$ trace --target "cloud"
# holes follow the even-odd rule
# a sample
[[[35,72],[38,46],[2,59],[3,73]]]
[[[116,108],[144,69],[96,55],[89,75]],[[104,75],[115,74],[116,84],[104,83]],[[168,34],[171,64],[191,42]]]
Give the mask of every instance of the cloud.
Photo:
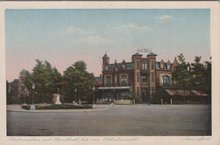
[[[65,29],[65,33],[70,34],[83,35],[88,35],[92,33],[81,28],[74,26],[69,26],[69,27]]]
[[[98,35],[88,35],[90,36],[82,37],[78,40],[82,43],[85,43],[90,45],[94,45],[107,44],[111,42],[112,41],[108,39],[103,37],[104,36]]]
[[[154,19],[161,20],[170,20],[172,17],[169,15],[165,15],[167,14],[160,16],[159,16]]]
[[[71,26],[67,28],[66,31],[67,32],[72,33],[76,32],[80,32],[83,31],[79,28],[74,26]]]
[[[90,30],[86,30],[86,29],[74,26],[71,26],[65,29],[65,34],[71,34],[70,37],[74,38],[72,42],[79,44],[86,45],[99,45],[108,44],[113,41],[110,41],[112,40],[106,38],[100,34],[96,32],[94,32]]]
[[[132,23],[127,23],[129,24],[125,24],[119,25],[113,28],[113,30],[124,31],[134,30],[137,31],[147,31],[151,29],[150,27],[144,26],[140,26],[136,24]]]

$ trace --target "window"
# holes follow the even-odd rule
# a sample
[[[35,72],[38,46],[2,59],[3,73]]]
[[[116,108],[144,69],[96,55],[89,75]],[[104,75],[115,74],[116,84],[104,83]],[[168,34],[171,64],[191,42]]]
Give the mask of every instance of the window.
[[[117,75],[115,75],[115,79],[114,80],[116,85],[117,83]]]
[[[111,85],[112,80],[111,82],[111,76],[106,76],[106,83],[107,85]]]
[[[127,85],[128,83],[128,76],[126,75],[121,75],[121,84],[123,85]]]
[[[133,68],[132,64],[127,64],[127,68],[128,70],[132,70],[132,66]]]
[[[154,82],[154,73],[152,71],[151,76],[151,82]]]
[[[140,76],[138,72],[136,75],[136,81],[139,82],[140,80]]]
[[[145,76],[142,76],[142,82],[147,82],[147,76],[143,75]]]
[[[151,69],[154,69],[154,63],[155,62],[151,61]]]
[[[151,88],[151,93],[154,94],[154,87]]]
[[[167,64],[167,68],[169,71],[170,67],[170,64]]]
[[[157,69],[161,68],[159,67],[159,63],[156,63],[156,69]]]
[[[142,68],[143,70],[147,70],[147,63],[145,62],[143,63],[142,64]]]
[[[170,77],[166,75],[162,77],[163,82],[162,83],[163,86],[165,87],[170,85]]]
[[[109,67],[107,66],[105,66],[105,70],[109,70]]]
[[[126,67],[123,63],[122,67],[124,71],[126,68]]]
[[[161,69],[164,69],[164,65],[165,64],[161,63]]]
[[[137,61],[136,64],[136,68],[138,71],[139,67],[139,61]]]
[[[139,87],[137,87],[137,96],[139,96]]]

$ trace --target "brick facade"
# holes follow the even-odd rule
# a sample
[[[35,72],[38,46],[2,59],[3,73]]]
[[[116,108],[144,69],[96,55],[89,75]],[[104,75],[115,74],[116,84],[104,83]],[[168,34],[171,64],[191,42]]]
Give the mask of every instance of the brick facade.
[[[102,97],[105,97],[117,99],[123,99],[130,98],[134,97],[138,102],[147,102],[152,99],[153,96],[156,92],[159,87],[169,87],[172,83],[171,78],[172,80],[172,73],[175,68],[178,64],[176,57],[172,64],[169,60],[165,63],[162,59],[160,62],[156,61],[156,57],[157,55],[152,52],[145,56],[144,55],[137,53],[131,56],[131,62],[127,62],[124,60],[119,63],[115,60],[115,63],[110,63],[110,59],[106,53],[102,59],[103,63],[102,72],[102,86],[98,88],[102,93]]]

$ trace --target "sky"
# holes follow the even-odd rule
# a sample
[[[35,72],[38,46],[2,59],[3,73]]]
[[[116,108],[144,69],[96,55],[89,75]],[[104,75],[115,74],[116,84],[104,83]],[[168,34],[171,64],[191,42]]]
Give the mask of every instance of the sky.
[[[157,61],[164,60],[165,62],[169,60],[173,62],[174,58],[182,52],[188,62],[193,62],[195,56],[202,56],[202,62],[210,59],[210,11],[207,9],[34,9],[21,10],[11,9],[7,9],[5,13],[6,63],[6,80],[11,81],[17,78],[21,70],[25,69],[31,72],[36,63],[35,59],[46,60],[56,67],[61,74],[66,69],[77,61],[82,60],[86,62],[88,71],[98,76],[101,74],[101,62],[102,57],[106,52],[112,64],[117,58],[117,62],[125,61],[130,62],[132,54],[136,53],[138,49],[148,49],[157,54]]]

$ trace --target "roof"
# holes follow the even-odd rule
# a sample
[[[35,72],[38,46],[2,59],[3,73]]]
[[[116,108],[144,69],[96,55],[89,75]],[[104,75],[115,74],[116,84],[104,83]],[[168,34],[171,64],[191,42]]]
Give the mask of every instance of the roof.
[[[102,81],[102,77],[95,77],[95,80],[98,81]]]
[[[142,56],[142,54],[138,53],[136,53],[131,56]]]
[[[165,91],[171,96],[199,96],[197,97],[202,96],[208,96],[208,95],[202,92],[201,92],[194,90],[172,90],[166,89]]]
[[[133,63],[131,62],[124,62],[126,61],[119,63],[109,64],[109,70],[113,70],[115,68],[120,68],[118,69],[122,68],[122,66],[124,63],[129,70],[133,68]]]
[[[147,55],[148,56],[158,56],[154,53],[152,52]]]
[[[105,52],[104,57],[108,57],[108,56]]]

